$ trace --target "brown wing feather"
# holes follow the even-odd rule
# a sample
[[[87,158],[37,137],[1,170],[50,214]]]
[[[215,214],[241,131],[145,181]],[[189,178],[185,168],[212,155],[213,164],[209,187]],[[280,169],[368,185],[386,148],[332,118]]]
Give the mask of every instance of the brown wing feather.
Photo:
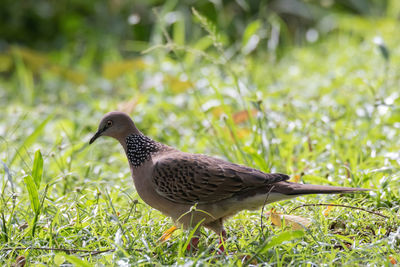
[[[220,201],[234,196],[244,190],[254,188],[265,187],[266,185],[281,181],[285,181],[289,178],[287,175],[276,173],[272,174],[264,173],[258,170],[224,161],[219,159],[203,155],[179,152],[157,160],[153,172],[152,181],[158,193],[168,199],[175,202],[188,204],[201,203],[211,203]]]

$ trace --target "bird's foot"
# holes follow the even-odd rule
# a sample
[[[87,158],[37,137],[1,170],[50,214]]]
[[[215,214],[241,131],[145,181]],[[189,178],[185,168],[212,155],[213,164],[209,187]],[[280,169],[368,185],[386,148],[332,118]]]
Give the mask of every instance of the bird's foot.
[[[218,254],[223,254],[225,252],[225,248],[224,244],[226,240],[227,236],[226,231],[224,230],[222,230],[219,241],[218,252]]]
[[[190,240],[189,244],[188,244],[186,249],[188,250],[186,251],[189,251],[197,249],[197,248],[199,241],[199,237],[194,237]]]

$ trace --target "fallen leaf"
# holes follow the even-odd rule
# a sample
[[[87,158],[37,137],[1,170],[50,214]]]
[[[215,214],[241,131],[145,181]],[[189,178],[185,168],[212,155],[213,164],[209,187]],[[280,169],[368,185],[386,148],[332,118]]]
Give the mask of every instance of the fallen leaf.
[[[274,210],[270,210],[272,211],[266,213],[267,215],[270,219],[272,224],[276,226],[281,227],[284,225],[288,226],[293,230],[302,230],[307,229],[311,222],[307,219],[303,217],[292,215],[288,215],[279,213]]]
[[[389,256],[389,262],[394,265],[398,264],[397,263],[396,259],[392,256]]]
[[[328,205],[330,206],[326,206],[328,207],[323,211],[323,215],[326,216],[328,215],[331,210],[332,210],[334,206]]]
[[[21,231],[22,231],[27,228],[29,227],[27,226],[29,226],[27,222],[24,223],[17,228]]]
[[[242,264],[244,263],[252,265],[257,265],[258,263],[257,259],[255,256],[253,259],[251,255],[244,255],[241,260]],[[247,261],[251,260],[251,262],[249,262]]]
[[[161,237],[160,237],[158,241],[160,242],[164,242],[168,240],[172,235],[172,233],[176,231],[178,228],[176,226],[172,226],[172,227],[165,231]]]
[[[243,110],[235,113],[233,115],[233,120],[235,124],[239,124],[244,122],[248,120],[250,118],[250,114],[253,118],[257,113],[257,111],[256,109],[252,109],[249,113],[247,110]]]
[[[24,256],[20,255],[16,258],[15,264],[12,264],[13,267],[21,267],[25,266],[26,260]]]
[[[301,177],[301,175],[295,175],[290,179],[288,180],[291,182],[298,183],[300,181]]]

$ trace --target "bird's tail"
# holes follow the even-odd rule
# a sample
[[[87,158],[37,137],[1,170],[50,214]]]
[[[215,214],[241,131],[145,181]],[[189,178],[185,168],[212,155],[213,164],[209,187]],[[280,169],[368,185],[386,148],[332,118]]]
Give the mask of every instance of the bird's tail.
[[[287,195],[294,195],[317,194],[331,194],[348,193],[364,191],[369,191],[372,189],[356,188],[346,187],[328,186],[318,185],[306,184],[302,184],[289,182],[283,181],[285,182],[279,182],[274,184],[274,187],[271,192],[275,192]]]

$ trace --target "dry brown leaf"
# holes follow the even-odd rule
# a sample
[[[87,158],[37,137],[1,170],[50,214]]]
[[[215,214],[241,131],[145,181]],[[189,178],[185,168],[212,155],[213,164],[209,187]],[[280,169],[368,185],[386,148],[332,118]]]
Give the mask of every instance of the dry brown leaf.
[[[29,224],[26,222],[24,223],[17,228],[21,231],[22,231],[29,227]]]
[[[398,264],[397,263],[396,259],[392,256],[389,256],[389,262],[394,265]]]
[[[25,266],[26,260],[26,258],[24,256],[20,255],[16,258],[15,263],[14,263],[10,266],[17,267],[21,267]]]
[[[266,213],[267,215],[270,219],[273,225],[280,227],[283,225],[289,226],[292,230],[302,230],[307,229],[311,222],[307,219],[303,217],[292,215],[288,215],[279,213],[274,210],[270,210],[272,211]]]
[[[250,261],[252,262],[247,262],[253,257],[250,255],[244,255],[242,258],[242,263],[245,263],[253,265],[257,265],[258,263],[257,258],[255,257]]]
[[[233,120],[235,124],[239,124],[246,121],[250,118],[250,114],[253,118],[257,113],[257,111],[256,109],[252,109],[249,113],[247,110],[243,110],[235,113],[233,115]]]

